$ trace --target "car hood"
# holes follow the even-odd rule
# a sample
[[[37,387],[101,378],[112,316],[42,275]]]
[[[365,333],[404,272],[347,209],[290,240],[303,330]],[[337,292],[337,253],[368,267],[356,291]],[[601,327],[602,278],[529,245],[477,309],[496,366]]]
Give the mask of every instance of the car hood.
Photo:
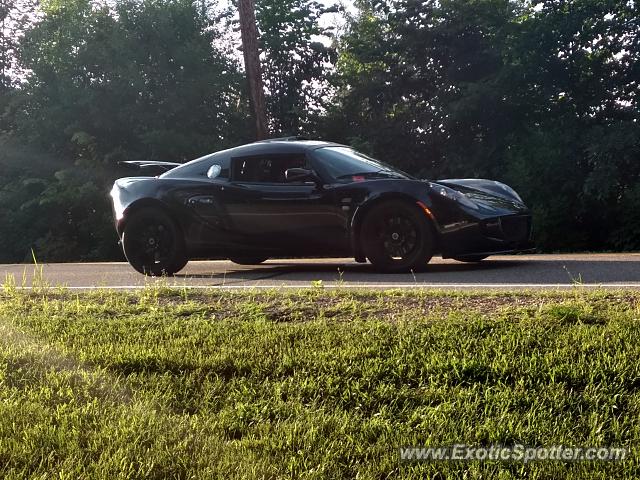
[[[514,211],[523,211],[528,209],[516,192],[509,187],[499,182],[485,179],[442,179],[431,183],[440,184],[458,191],[464,194],[466,198],[479,205],[492,208],[504,209]]]

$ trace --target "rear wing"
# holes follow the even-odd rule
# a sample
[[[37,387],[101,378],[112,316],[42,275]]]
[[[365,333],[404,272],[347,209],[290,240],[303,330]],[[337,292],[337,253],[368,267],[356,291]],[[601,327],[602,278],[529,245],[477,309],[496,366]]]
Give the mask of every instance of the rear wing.
[[[174,162],[157,161],[137,160],[135,161],[122,161],[118,162],[118,165],[121,165],[131,169],[144,171],[144,173],[149,173],[160,174],[170,170],[182,164]]]

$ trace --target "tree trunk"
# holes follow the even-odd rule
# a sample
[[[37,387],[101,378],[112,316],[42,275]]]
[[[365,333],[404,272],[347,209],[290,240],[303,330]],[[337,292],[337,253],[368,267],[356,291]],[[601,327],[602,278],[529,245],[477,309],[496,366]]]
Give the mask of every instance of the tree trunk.
[[[268,137],[268,132],[263,85],[260,64],[258,49],[258,37],[253,0],[239,0],[239,13],[242,43],[245,68],[249,86],[249,92],[250,100],[256,127],[256,139],[261,140]]]

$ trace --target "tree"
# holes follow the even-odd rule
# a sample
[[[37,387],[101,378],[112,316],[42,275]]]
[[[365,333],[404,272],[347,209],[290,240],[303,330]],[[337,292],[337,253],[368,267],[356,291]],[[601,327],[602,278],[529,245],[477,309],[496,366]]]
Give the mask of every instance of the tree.
[[[329,100],[327,78],[335,59],[335,48],[318,40],[324,36],[325,42],[331,39],[331,27],[320,25],[322,16],[328,13],[337,11],[335,7],[325,7],[316,1],[304,0],[257,0],[257,16],[263,53],[262,63],[268,95],[267,102],[272,131],[277,135],[296,135],[311,129],[312,117],[322,112]]]
[[[640,248],[640,230],[635,213],[638,199],[640,138],[637,97],[639,17],[637,3],[595,0],[547,1],[532,3],[501,0],[455,1],[377,0],[359,2],[359,13],[351,22],[341,43],[336,80],[337,101],[325,124],[331,138],[356,144],[423,177],[460,176],[488,177],[506,181],[518,189],[534,210],[539,244],[546,249]]]
[[[640,17],[637,3],[608,0],[438,0],[357,0],[358,12],[348,18],[344,34],[337,39],[322,19],[328,9],[312,0],[257,0],[256,13],[260,36],[269,130],[284,135],[307,133],[353,145],[425,178],[472,176],[503,180],[517,189],[534,211],[538,245],[544,249],[640,249],[640,111],[637,94],[640,75]],[[184,0],[120,0],[98,4],[90,0],[47,0],[22,36],[16,7],[28,0],[4,0],[0,19],[7,19],[0,40],[0,119],[0,254],[3,262],[29,259],[32,246],[41,260],[118,258],[107,194],[114,177],[128,174],[115,168],[117,159],[186,160],[207,152],[254,139],[245,80],[235,54],[223,49],[224,27],[202,12],[203,3]]]
[[[0,0],[0,133],[10,131],[13,127],[13,113],[16,93],[16,89],[20,83],[19,79],[25,73],[20,69],[18,54],[19,42],[26,28],[34,21],[36,8],[34,0]]]
[[[0,210],[3,217],[11,220],[0,225],[0,237],[14,239],[15,244],[3,250],[4,261],[22,260],[30,255],[30,248],[35,247],[38,258],[46,261],[79,259],[112,258],[118,254],[117,241],[113,228],[108,193],[114,179],[131,173],[118,170],[115,161],[129,159],[163,159],[183,161],[231,145],[246,141],[247,112],[243,108],[241,80],[237,62],[214,46],[217,33],[191,2],[176,0],[147,1],[119,0],[111,8],[93,5],[89,0],[56,0],[43,5],[42,18],[26,32],[21,44],[21,63],[28,73],[20,89],[20,105],[15,122],[19,139],[2,153],[7,156],[2,165],[12,163],[23,167],[11,169],[0,186],[3,204]],[[31,168],[18,162],[20,158],[53,158],[50,167]]]
[[[258,48],[258,35],[255,16],[253,0],[239,0],[238,5],[245,70],[248,82],[250,101],[254,118],[256,130],[256,139],[261,140],[267,138],[268,133],[263,84]]]
[[[87,0],[68,0],[46,8],[44,19],[28,32],[23,43],[22,62],[31,72],[26,83],[27,103],[19,119],[22,133],[43,146],[68,154],[76,154],[78,142],[89,143],[94,154],[102,158],[161,158],[185,160],[216,148],[241,141],[245,120],[245,111],[237,109],[241,90],[237,63],[213,47],[216,32],[210,29],[191,2],[178,0],[152,1],[120,0],[112,11],[104,7],[95,7]]]
[[[26,0],[2,0],[0,3],[0,94],[4,94],[14,85],[17,66],[17,54],[18,41],[26,24],[29,20],[29,14],[33,12],[33,5]]]
[[[500,101],[500,92],[497,83],[502,67],[502,47],[517,5],[506,0],[481,0],[477,2],[394,0],[359,3],[360,12],[351,22],[341,45],[337,81],[339,108],[335,110],[331,122],[339,130],[361,139],[370,137],[371,149],[413,171],[424,175],[435,176],[455,171],[462,164],[473,173],[480,173],[496,148],[509,112]]]
[[[511,36],[505,55],[507,69],[502,87],[509,100],[527,115],[522,128],[513,131],[510,140],[512,147],[504,157],[509,178],[525,192],[538,210],[539,241],[542,248],[640,248],[640,225],[637,220],[640,177],[640,132],[638,128],[640,113],[636,92],[640,61],[639,35],[640,25],[638,6],[633,2],[576,0],[559,3],[545,0],[521,17],[517,36]]]

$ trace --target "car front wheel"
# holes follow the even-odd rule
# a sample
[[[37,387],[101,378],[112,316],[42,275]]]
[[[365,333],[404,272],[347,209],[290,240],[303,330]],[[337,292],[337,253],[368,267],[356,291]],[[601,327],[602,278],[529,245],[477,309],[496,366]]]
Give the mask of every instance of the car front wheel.
[[[188,259],[185,253],[184,240],[181,232],[177,224],[169,215],[155,208],[143,208],[132,213],[125,226],[122,237],[122,245],[126,259],[134,269],[143,274],[153,276],[172,275],[183,268],[186,264]]]
[[[423,269],[432,257],[435,245],[435,235],[432,225],[418,207],[402,201],[388,201],[374,207],[365,217],[362,226],[361,235],[364,254],[378,270],[389,273],[404,272]]]

